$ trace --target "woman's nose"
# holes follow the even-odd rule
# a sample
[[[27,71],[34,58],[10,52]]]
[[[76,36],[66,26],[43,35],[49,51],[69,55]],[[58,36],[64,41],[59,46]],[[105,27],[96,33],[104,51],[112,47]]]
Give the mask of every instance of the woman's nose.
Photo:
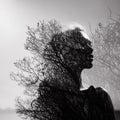
[[[90,50],[92,54],[93,51],[93,48],[91,46]]]
[[[90,54],[93,52],[93,48],[92,47],[88,47],[87,49],[87,53],[91,53]]]

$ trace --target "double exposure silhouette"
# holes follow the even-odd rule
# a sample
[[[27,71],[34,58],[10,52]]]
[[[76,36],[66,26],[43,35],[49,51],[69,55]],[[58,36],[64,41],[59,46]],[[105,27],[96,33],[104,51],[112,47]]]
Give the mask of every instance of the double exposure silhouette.
[[[60,33],[54,35],[52,38],[51,42],[48,43],[44,51],[43,55],[45,60],[50,63],[49,74],[47,78],[39,85],[39,96],[37,100],[36,101],[37,109],[39,109],[41,115],[44,119],[59,120],[110,120],[114,120],[114,112],[112,103],[110,98],[108,94],[101,88],[95,88],[91,85],[88,89],[80,91],[80,89],[82,86],[81,73],[83,69],[90,68],[92,67],[93,56],[92,54],[93,50],[90,41],[84,37],[82,33],[80,28],[75,27],[74,29],[70,29]],[[54,72],[53,71],[51,75],[51,70],[55,71]]]
[[[101,88],[95,88],[91,85],[88,89],[82,90],[80,89],[84,86],[82,86],[82,81],[81,74],[82,70],[91,68],[92,67],[93,55],[93,51],[91,43],[91,41],[85,37],[84,36],[83,32],[85,32],[79,27],[74,26],[74,28],[66,30],[62,32],[59,31],[52,35],[52,39],[45,45],[42,54],[45,63],[44,65],[45,67],[44,72],[45,76],[41,82],[39,82],[39,86],[37,90],[38,93],[36,98],[31,102],[30,107],[26,109],[20,102],[17,111],[18,113],[23,114],[30,117],[31,119],[44,120],[115,120],[113,106],[110,97],[106,91],[105,91]]]

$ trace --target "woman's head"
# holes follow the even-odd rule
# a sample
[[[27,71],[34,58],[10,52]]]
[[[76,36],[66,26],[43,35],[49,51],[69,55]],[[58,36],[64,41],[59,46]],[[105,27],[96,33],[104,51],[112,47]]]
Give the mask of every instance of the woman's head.
[[[73,69],[78,69],[91,68],[92,66],[93,55],[92,54],[93,50],[92,47],[91,42],[88,38],[86,34],[86,37],[85,34],[83,30],[79,27],[75,27],[77,26],[70,28],[64,31],[53,36],[53,38],[51,42],[51,44],[56,51],[58,51],[58,53],[61,59],[65,64]]]

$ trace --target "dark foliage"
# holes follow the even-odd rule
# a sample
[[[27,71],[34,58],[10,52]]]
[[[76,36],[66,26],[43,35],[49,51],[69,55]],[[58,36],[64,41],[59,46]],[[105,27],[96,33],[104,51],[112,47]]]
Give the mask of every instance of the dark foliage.
[[[85,39],[80,31],[82,30],[78,28],[73,30],[69,30],[65,32],[61,32],[61,28],[57,21],[49,21],[48,23],[42,22],[39,23],[36,29],[31,29],[33,28],[28,27],[28,35],[25,47],[28,50],[33,53],[33,57],[29,58],[25,58],[15,63],[16,67],[17,67],[22,71],[17,74],[13,73],[11,75],[13,79],[18,81],[22,85],[26,88],[25,93],[31,97],[25,101],[18,99],[17,102],[17,113],[18,113],[26,118],[37,120],[65,120],[69,118],[71,120],[80,118],[79,111],[81,107],[81,101],[79,95],[79,91],[81,83],[80,82],[80,72],[83,68],[92,67],[86,62],[86,58],[88,58],[88,55],[92,53],[91,44],[90,40]]]

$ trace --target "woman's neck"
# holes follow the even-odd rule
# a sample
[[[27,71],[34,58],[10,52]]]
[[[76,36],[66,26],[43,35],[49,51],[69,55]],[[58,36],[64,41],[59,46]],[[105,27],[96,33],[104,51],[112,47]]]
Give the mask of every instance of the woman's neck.
[[[78,70],[80,71],[76,70],[76,74],[78,83],[78,88],[80,89],[82,87],[82,83],[81,72],[83,70]]]

